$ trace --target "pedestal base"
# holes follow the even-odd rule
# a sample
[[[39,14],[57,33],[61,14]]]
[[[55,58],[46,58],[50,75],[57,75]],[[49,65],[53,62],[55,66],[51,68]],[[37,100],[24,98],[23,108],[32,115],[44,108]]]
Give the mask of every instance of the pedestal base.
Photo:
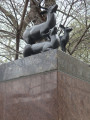
[[[0,120],[90,120],[90,77],[89,75],[90,69],[87,64],[84,63],[79,61],[72,57],[62,52],[57,50],[52,50],[54,51],[50,51],[40,54],[19,60],[0,66],[0,96]],[[2,71],[3,74],[1,74]]]

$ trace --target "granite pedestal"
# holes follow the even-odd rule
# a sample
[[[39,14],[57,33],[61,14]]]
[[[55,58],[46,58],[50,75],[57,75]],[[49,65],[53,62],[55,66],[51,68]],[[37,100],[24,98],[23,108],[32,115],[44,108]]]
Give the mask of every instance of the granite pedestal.
[[[58,50],[51,50],[44,53],[42,53],[18,60],[0,66],[0,120],[90,120],[90,67],[86,64]]]

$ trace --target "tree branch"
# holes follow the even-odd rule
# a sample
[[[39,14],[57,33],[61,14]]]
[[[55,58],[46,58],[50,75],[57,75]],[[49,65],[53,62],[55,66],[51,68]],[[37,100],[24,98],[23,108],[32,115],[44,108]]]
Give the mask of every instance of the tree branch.
[[[15,39],[15,34],[11,32],[9,32],[5,30],[0,30],[0,32],[3,32],[1,33],[12,35]]]
[[[13,24],[14,25],[18,24],[17,23],[17,20],[16,22],[15,17],[6,10],[0,5],[0,11],[5,14],[6,17],[9,17]]]
[[[68,14],[68,17],[72,17],[74,19],[79,23],[82,24],[77,18],[70,14],[64,12],[59,9],[57,9],[57,11],[67,16]]]
[[[76,44],[73,48],[71,52],[70,51],[70,55],[72,55],[76,49],[77,47],[80,43],[88,30],[90,27],[90,23],[87,28],[86,28],[84,32]]]
[[[0,55],[2,57],[4,57],[10,61],[13,61],[7,57],[5,56],[7,55]]]
[[[0,43],[6,47],[7,47],[16,52],[20,54],[21,54],[23,53],[19,52],[7,45],[2,42],[0,42]]]

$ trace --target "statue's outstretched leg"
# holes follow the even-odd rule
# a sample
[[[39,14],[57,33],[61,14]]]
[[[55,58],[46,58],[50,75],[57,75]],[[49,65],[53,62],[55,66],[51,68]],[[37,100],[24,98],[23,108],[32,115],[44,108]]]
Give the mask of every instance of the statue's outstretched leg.
[[[61,50],[64,52],[66,52],[66,45],[63,40],[60,44],[61,46]]]
[[[53,49],[52,47],[48,47],[50,48],[46,48],[42,50],[43,52]]]
[[[32,55],[33,52],[30,44],[27,44],[24,49],[23,54],[24,57],[28,57],[28,56]]]

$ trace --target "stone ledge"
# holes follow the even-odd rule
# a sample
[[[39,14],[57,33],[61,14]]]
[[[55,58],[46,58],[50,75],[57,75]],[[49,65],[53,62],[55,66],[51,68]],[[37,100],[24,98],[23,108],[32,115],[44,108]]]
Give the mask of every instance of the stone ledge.
[[[5,64],[1,65],[0,68],[0,81],[2,81],[14,79],[24,76],[32,75],[35,74],[43,72],[57,69],[57,50],[51,50],[49,51],[35,55],[32,55],[32,56],[21,59]]]
[[[79,60],[78,60],[75,58],[69,55],[64,53],[64,52],[58,50],[58,70],[73,76],[78,78],[82,80],[90,82],[90,69],[89,65]]]
[[[0,68],[0,81],[4,81],[18,78],[24,76],[26,76],[40,73],[48,71],[55,70],[62,71],[66,73],[81,79],[81,80],[90,81],[90,67],[86,64],[85,63],[78,60],[67,54],[66,54],[63,52],[59,50],[55,49],[56,50],[51,50],[46,52],[35,55],[25,58],[17,60],[16,61],[1,65]]]

